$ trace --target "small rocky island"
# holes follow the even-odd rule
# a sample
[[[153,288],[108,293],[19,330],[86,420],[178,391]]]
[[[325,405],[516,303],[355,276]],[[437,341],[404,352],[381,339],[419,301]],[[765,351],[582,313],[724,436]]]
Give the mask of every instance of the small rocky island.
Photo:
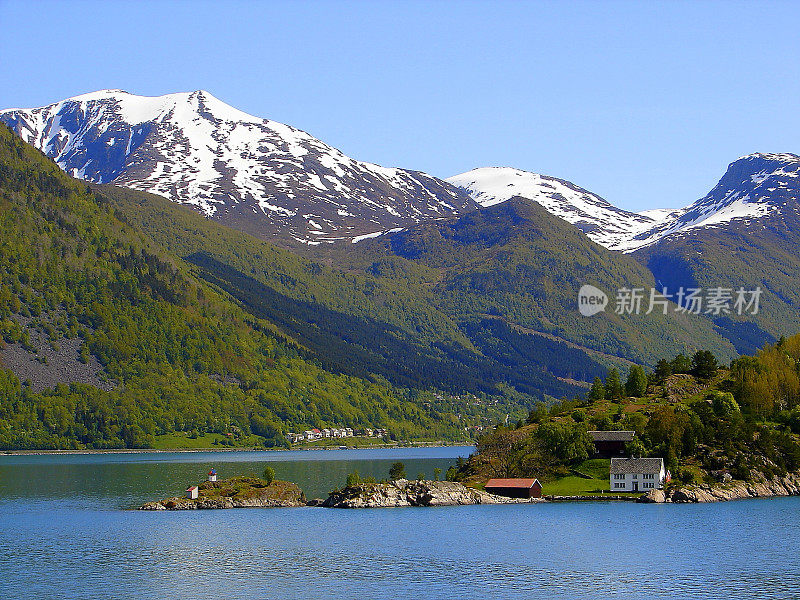
[[[542,498],[511,498],[492,494],[482,490],[470,488],[460,483],[447,481],[410,480],[404,479],[378,483],[361,483],[331,492],[328,499],[307,501],[301,489],[294,483],[276,480],[268,482],[260,478],[250,476],[217,481],[206,481],[199,485],[190,487],[185,497],[174,497],[144,504],[138,510],[180,510],[316,506],[335,508],[377,508],[423,506],[451,506],[485,504],[506,504],[544,502]]]
[[[414,480],[401,479],[393,481],[378,483],[363,483],[332,492],[322,506],[334,508],[369,508],[423,506],[451,506],[485,504],[509,504],[543,502],[542,498],[512,498],[491,494],[485,491],[467,487],[461,483],[446,481]]]
[[[239,476],[224,480],[206,481],[197,486],[190,487],[185,497],[173,497],[161,501],[149,502],[140,507],[140,510],[183,510],[206,509],[285,507],[307,506],[306,499],[300,487],[293,483],[279,480],[268,481],[254,476]]]

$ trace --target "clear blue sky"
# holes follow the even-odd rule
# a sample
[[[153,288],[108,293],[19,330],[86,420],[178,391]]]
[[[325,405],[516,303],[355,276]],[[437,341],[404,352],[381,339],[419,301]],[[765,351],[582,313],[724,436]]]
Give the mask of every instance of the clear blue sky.
[[[682,206],[702,196],[715,184],[729,162],[752,151],[800,152],[800,7],[792,2],[362,2],[119,2],[0,0],[0,107],[33,107],[96,89],[117,88],[147,96],[202,88],[242,110],[299,127],[357,159],[421,170],[444,178],[479,166],[511,166],[571,180],[630,210]]]

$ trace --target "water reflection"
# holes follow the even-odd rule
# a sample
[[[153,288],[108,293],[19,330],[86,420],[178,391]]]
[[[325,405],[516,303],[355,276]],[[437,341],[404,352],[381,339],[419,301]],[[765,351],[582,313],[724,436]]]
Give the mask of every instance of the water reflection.
[[[180,597],[237,599],[418,598],[558,598],[582,600],[657,597],[664,599],[795,599],[800,597],[800,530],[797,526],[800,497],[706,505],[647,505],[603,503],[356,510],[334,510],[313,508],[176,512],[164,513],[118,510],[138,499],[164,496],[213,464],[223,473],[260,471],[269,460],[223,461],[212,455],[210,460],[168,462],[73,460],[60,464],[56,457],[19,463],[0,458],[0,574],[3,578],[2,598],[114,598],[143,600]],[[345,473],[356,468],[365,474],[384,475],[395,456],[350,458],[343,460],[296,460],[287,453],[288,460],[271,463],[283,479],[340,482]],[[403,455],[409,473],[448,464],[453,458]]]
[[[46,455],[0,456],[0,500],[15,498],[52,498],[97,500],[105,508],[128,508],[146,501],[182,493],[188,484],[202,480],[211,467],[216,467],[221,478],[239,475],[261,475],[267,465],[274,467],[277,478],[297,482],[309,498],[326,496],[331,489],[342,486],[348,473],[357,471],[362,475],[386,478],[392,461],[403,461],[409,476],[414,477],[421,473],[430,478],[434,478],[434,469],[439,468],[444,472],[460,456],[467,456],[473,449],[469,447],[430,448],[272,452],[216,452],[111,454],[83,455]]]

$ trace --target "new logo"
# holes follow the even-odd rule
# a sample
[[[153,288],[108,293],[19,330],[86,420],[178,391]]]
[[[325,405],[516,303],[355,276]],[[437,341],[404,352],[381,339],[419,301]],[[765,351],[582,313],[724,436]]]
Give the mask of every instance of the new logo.
[[[588,317],[604,311],[608,303],[608,296],[601,290],[591,285],[582,285],[578,293],[578,308],[581,315]]]

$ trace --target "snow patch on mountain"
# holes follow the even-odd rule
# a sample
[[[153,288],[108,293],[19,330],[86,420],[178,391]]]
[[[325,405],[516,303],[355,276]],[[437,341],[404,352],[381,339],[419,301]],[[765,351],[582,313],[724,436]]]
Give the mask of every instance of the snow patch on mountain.
[[[450,216],[478,207],[469,196],[450,184],[423,173],[356,161],[298,128],[243,113],[202,90],[155,97],[138,96],[119,90],[105,90],[77,96],[41,108],[0,110],[0,119],[26,141],[52,157],[68,174],[96,183],[110,183],[159,194],[250,232],[266,236],[286,232],[292,238],[312,243],[329,242],[412,224],[428,218]],[[302,214],[315,214],[313,225]]]
[[[689,206],[666,215],[650,228],[635,234],[618,249],[628,252],[653,244],[668,236],[680,235],[699,228],[713,228],[726,226],[731,223],[747,224],[774,216],[778,217],[789,201],[796,205],[798,200],[798,178],[800,174],[800,156],[788,153],[755,153],[741,158],[730,164],[725,174],[710,193]]]
[[[681,209],[665,209],[657,208],[655,209],[649,209],[642,211],[638,211],[637,215],[638,214],[653,219],[653,221],[658,222],[663,220],[667,218],[676,212]]]
[[[482,206],[492,206],[517,195],[536,201],[553,214],[577,226],[596,242],[610,249],[628,253],[656,243],[667,236],[674,236],[702,228],[719,228],[731,223],[747,225],[780,214],[787,202],[797,203],[800,184],[800,157],[790,153],[772,154],[755,153],[734,161],[715,188],[705,197],[682,209],[655,209],[632,213],[615,207],[600,197],[567,181],[506,167],[477,169],[452,177],[448,181],[464,189]]]
[[[476,169],[448,178],[447,181],[467,191],[475,201],[485,207],[497,204],[516,196],[520,196],[537,202],[552,214],[573,224],[584,232],[594,241],[608,248],[616,249],[636,233],[654,225],[656,220],[647,214],[629,212],[615,207],[599,196],[565,180],[507,167],[489,167]]]

